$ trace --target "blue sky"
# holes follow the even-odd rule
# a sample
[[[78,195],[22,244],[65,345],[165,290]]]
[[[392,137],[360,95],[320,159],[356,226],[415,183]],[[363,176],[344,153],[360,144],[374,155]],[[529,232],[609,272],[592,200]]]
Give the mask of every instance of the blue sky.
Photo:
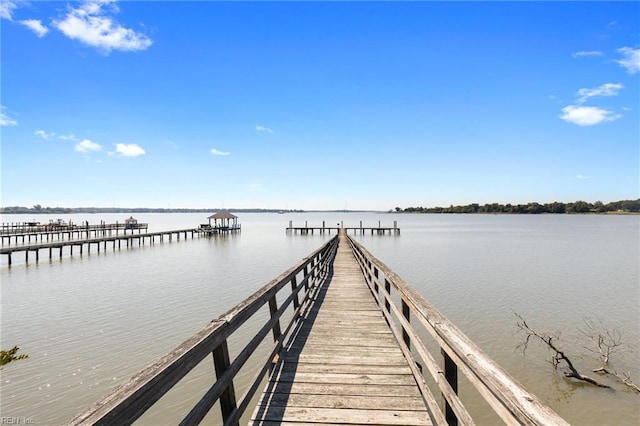
[[[637,2],[176,2],[125,1],[55,2],[1,0],[1,67],[2,205],[192,208],[389,209],[399,207],[501,202],[612,201],[639,197],[640,7]]]

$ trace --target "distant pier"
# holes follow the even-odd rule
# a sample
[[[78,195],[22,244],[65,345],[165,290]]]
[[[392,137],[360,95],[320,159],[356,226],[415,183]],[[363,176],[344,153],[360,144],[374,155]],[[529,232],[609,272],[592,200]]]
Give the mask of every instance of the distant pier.
[[[54,256],[56,250],[62,259],[65,248],[69,248],[68,253],[73,256],[74,248],[78,249],[81,256],[85,250],[88,254],[94,244],[99,252],[111,245],[114,250],[123,246],[130,247],[137,241],[138,245],[142,245],[147,241],[151,244],[155,243],[156,237],[161,243],[167,238],[170,242],[175,237],[178,241],[182,235],[186,240],[190,233],[192,239],[196,236],[212,236],[240,232],[241,228],[236,216],[226,211],[222,211],[208,217],[208,224],[201,224],[198,228],[194,228],[148,233],[148,224],[139,222],[131,216],[121,223],[117,222],[110,224],[102,222],[96,225],[89,225],[87,221],[80,225],[66,223],[61,219],[44,224],[38,222],[4,223],[0,226],[0,235],[3,247],[6,239],[9,246],[14,238],[16,246],[0,248],[0,255],[7,255],[8,259],[7,265],[11,266],[14,253],[25,252],[25,262],[29,263],[29,253],[35,254],[35,261],[39,261],[41,250],[49,250],[49,260]],[[36,244],[30,244],[33,238]],[[21,239],[22,244],[18,244]]]
[[[387,234],[392,235],[400,235],[400,229],[397,225],[397,221],[394,221],[392,227],[385,227],[381,225],[381,221],[378,221],[378,227],[364,226],[361,220],[358,227],[345,227],[343,221],[336,224],[336,226],[327,225],[325,221],[322,221],[322,226],[309,226],[306,220],[304,226],[294,226],[293,221],[289,221],[289,225],[286,229],[286,233],[314,234],[316,231],[321,234],[327,233],[331,234],[334,230],[336,234],[343,228],[347,234],[350,230],[353,234],[361,234],[369,233],[372,235],[376,234],[381,235]]]
[[[97,238],[69,240],[46,243],[6,247],[0,248],[0,255],[8,255],[8,265],[12,265],[12,255],[18,252],[25,252],[25,261],[29,262],[29,252],[34,253],[36,262],[39,262],[40,251],[48,249],[49,253],[48,258],[52,260],[54,251],[58,251],[60,259],[63,255],[63,248],[70,247],[69,254],[73,255],[74,247],[78,249],[79,254],[82,255],[86,245],[86,252],[89,253],[93,244],[99,253],[102,247],[105,251],[110,244],[115,251],[116,245],[119,250],[123,244],[127,248],[132,246],[137,242],[140,246],[146,241],[150,244],[154,244],[157,238],[161,243],[166,239],[171,242],[174,237],[179,241],[181,236],[186,240],[190,233],[192,240],[196,235],[200,237],[201,231],[197,229],[184,229],[178,230],[149,233],[129,234],[101,237]]]
[[[36,242],[39,241],[58,241],[75,239],[97,237],[103,237],[122,234],[146,233],[148,229],[148,224],[144,223],[117,223],[108,224],[104,223],[93,225],[86,223],[81,225],[57,222],[46,224],[40,224],[36,222],[27,222],[23,223],[3,223],[0,228],[0,236],[2,245],[6,244],[12,244],[12,238],[15,242],[30,243],[32,239]]]
[[[236,233],[241,231],[241,225],[237,222],[238,217],[226,211],[222,211],[208,217],[208,224],[201,224],[198,231],[206,235],[216,235],[221,234]]]

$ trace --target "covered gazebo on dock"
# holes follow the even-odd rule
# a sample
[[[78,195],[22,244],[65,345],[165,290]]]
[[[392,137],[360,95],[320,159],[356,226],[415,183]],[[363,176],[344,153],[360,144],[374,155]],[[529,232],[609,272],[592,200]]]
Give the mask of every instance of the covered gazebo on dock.
[[[238,220],[238,217],[232,214],[227,211],[221,211],[208,217],[208,225],[201,225],[200,229],[206,232],[211,233],[226,232],[239,231],[241,227],[237,220]]]
[[[138,220],[131,216],[125,220],[125,229],[137,229],[138,227]]]

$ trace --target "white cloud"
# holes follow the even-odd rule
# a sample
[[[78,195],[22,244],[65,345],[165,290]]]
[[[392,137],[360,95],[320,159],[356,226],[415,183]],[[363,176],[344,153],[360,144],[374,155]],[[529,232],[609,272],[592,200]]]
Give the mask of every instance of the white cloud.
[[[572,54],[572,55],[574,58],[587,56],[601,56],[604,54],[600,51],[580,51]]]
[[[72,134],[68,134],[70,135],[59,135],[58,138],[62,140],[69,141],[78,141],[79,139],[74,135]],[[55,133],[54,134],[55,136]]]
[[[268,128],[263,126],[257,125],[255,129],[257,133],[267,133],[271,134],[274,133],[272,129]]]
[[[580,106],[570,105],[561,109],[563,114],[559,116],[562,120],[581,126],[589,126],[599,124],[606,121],[613,121],[620,118],[622,114],[616,114],[611,111],[602,108],[590,106]]]
[[[0,126],[14,126],[18,124],[16,120],[11,118],[4,113],[5,112],[0,112]]]
[[[43,138],[44,139],[48,139],[56,136],[56,134],[55,132],[49,133],[43,130],[36,130],[34,133],[34,134]]]
[[[575,176],[575,179],[580,180],[584,180],[589,178],[590,177],[583,175],[579,174]]]
[[[55,132],[53,132],[49,133],[43,130],[37,130],[33,133],[37,136],[39,136],[44,139],[48,139],[55,138],[66,141],[80,141],[80,139],[74,135],[73,134],[63,135],[59,135]]]
[[[607,83],[593,89],[583,88],[579,89],[577,93],[579,96],[577,102],[581,104],[587,100],[592,97],[603,96],[615,96],[619,93],[617,92],[624,87],[622,84],[616,83]]]
[[[217,150],[216,148],[213,148],[210,150],[211,154],[219,156],[225,156],[230,155],[230,152],[226,152]]]
[[[7,0],[7,1],[3,0],[1,1],[0,2],[0,18],[10,20],[12,20],[12,16],[13,12],[17,7],[17,5],[12,1]]]
[[[619,65],[626,69],[629,74],[634,74],[640,71],[640,48],[636,49],[629,47],[623,47],[616,50],[623,55],[624,58],[616,61]]]
[[[54,26],[68,37],[79,41],[87,45],[101,49],[108,53],[112,50],[129,51],[145,50],[152,44],[152,40],[145,35],[125,27],[114,21],[108,12],[117,13],[118,9],[113,0],[99,0],[95,1],[89,1],[76,8],[70,8],[64,20],[54,21]]]
[[[18,124],[16,120],[12,118],[5,114],[4,109],[5,111],[6,107],[0,105],[0,126],[14,126]]]
[[[127,157],[134,157],[146,154],[145,150],[136,144],[127,144],[117,143],[116,146],[116,152],[122,156]]]
[[[102,146],[88,139],[84,139],[78,143],[75,147],[74,150],[77,152],[83,153],[94,152],[98,152],[102,150]]]
[[[33,19],[26,20],[22,20],[18,22],[33,31],[37,36],[41,38],[49,32],[48,28],[41,23],[41,21]]]

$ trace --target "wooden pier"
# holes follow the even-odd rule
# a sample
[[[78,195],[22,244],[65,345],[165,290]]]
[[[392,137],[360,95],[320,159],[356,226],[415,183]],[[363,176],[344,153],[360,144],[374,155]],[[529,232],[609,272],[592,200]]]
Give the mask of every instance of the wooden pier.
[[[207,235],[215,235],[222,234],[239,233],[241,230],[241,225],[237,222],[238,217],[226,211],[222,211],[208,217],[208,224],[200,224],[199,231]],[[213,225],[211,222],[213,219]]]
[[[0,255],[8,255],[8,265],[12,266],[12,254],[19,252],[25,252],[25,261],[29,262],[29,253],[34,253],[36,262],[39,262],[39,255],[41,250],[49,250],[48,258],[52,260],[54,251],[58,251],[60,259],[63,255],[64,248],[69,248],[69,254],[73,255],[74,248],[78,248],[78,253],[82,255],[86,245],[86,253],[90,252],[92,245],[96,246],[98,253],[102,246],[105,251],[110,244],[115,251],[116,245],[119,250],[123,244],[126,248],[132,247],[136,241],[138,246],[147,242],[151,244],[155,243],[156,237],[162,243],[166,237],[170,242],[175,237],[179,241],[182,234],[186,240],[189,233],[193,239],[195,235],[200,235],[199,229],[181,229],[183,230],[166,231],[151,233],[127,234],[86,239],[73,239],[39,244],[21,245],[0,248]]]
[[[241,232],[241,225],[238,224],[234,226],[209,226],[205,224],[201,224],[197,231],[203,234],[211,236],[212,235],[228,234],[232,234]]]
[[[251,424],[309,423],[399,425],[431,425],[431,419],[408,362],[393,335],[369,288],[351,249],[344,238],[338,248],[330,281],[315,293],[312,307],[305,312],[292,337],[280,353],[275,369],[251,418]]]
[[[306,220],[304,226],[294,226],[292,221],[289,221],[289,225],[286,229],[287,233],[313,234],[317,232],[320,234],[330,233],[333,231],[337,234],[341,229],[348,233],[358,234],[362,235],[366,233],[381,235],[389,234],[390,235],[400,235],[400,229],[397,225],[397,221],[394,222],[392,227],[385,227],[381,226],[381,221],[378,221],[378,227],[364,226],[361,220],[358,227],[349,226],[345,227],[343,221],[336,224],[336,226],[327,226],[324,220],[321,226],[309,226]]]
[[[0,236],[2,245],[6,243],[11,244],[12,240],[30,243],[33,237],[35,242],[40,241],[58,241],[76,239],[84,238],[88,239],[92,237],[96,238],[100,236],[104,237],[108,236],[124,234],[124,235],[138,233],[147,232],[148,228],[148,224],[144,223],[138,223],[134,224],[126,223],[118,223],[108,224],[104,223],[93,225],[58,224],[56,223],[42,225],[33,223],[7,224],[4,222],[0,228]]]
[[[566,426],[566,422],[510,376],[419,294],[343,230],[340,234],[226,313],[209,323],[200,331],[70,421],[70,425],[130,425],[201,362],[213,363],[216,379],[189,412],[181,413],[181,425],[198,425],[217,404],[224,426],[239,425],[242,418],[252,425],[352,424],[365,425],[473,425],[474,421],[462,401],[475,391],[475,397],[483,399],[506,424]],[[227,340],[250,320],[257,331],[232,359]],[[247,361],[267,339],[273,342],[248,373]],[[244,376],[254,378],[237,394],[235,379],[241,370]],[[458,373],[467,377],[471,389],[458,396]],[[434,340],[429,350],[418,336],[426,334]],[[256,406],[250,404],[261,388],[265,388]],[[255,314],[268,307],[269,315]]]

